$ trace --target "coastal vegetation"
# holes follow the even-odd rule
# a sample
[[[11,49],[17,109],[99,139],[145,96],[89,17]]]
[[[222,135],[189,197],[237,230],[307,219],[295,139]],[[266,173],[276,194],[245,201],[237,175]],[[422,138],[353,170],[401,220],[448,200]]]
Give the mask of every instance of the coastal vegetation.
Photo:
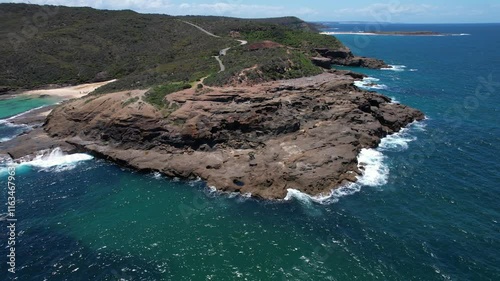
[[[106,11],[87,8],[52,7],[53,15],[49,16],[43,25],[35,25],[32,16],[44,11],[43,6],[20,4],[0,4],[0,9],[3,13],[0,23],[0,85],[12,88],[34,88],[50,84],[73,84],[114,79],[120,80],[107,87],[108,91],[136,88],[148,88],[166,81],[188,80],[196,76],[209,74],[218,68],[211,57],[228,44],[233,44],[233,39],[202,37],[191,27],[173,17],[164,15],[144,15],[131,11]],[[25,36],[26,30],[31,27],[37,31]],[[22,18],[29,19],[29,23],[24,22]]]
[[[151,89],[146,93],[145,97],[145,101],[156,106],[160,109],[165,106],[164,101],[165,96],[171,93],[179,91],[184,89],[188,89],[192,87],[189,83],[178,82],[176,83],[172,83],[156,86]]]
[[[323,71],[315,65],[309,59],[317,54],[315,48],[341,48],[342,44],[334,37],[319,34],[315,26],[294,17],[263,19],[242,19],[222,17],[200,16],[175,17],[166,15],[140,14],[129,10],[119,11],[98,10],[90,8],[74,8],[58,6],[43,6],[23,4],[0,4],[2,15],[0,26],[0,88],[12,91],[44,87],[48,85],[69,85],[118,79],[98,89],[94,94],[101,94],[132,89],[149,89],[145,101],[160,107],[166,94],[182,89],[204,77],[206,85],[222,85],[242,82],[253,83],[315,75]],[[219,55],[219,51],[230,46],[230,51],[222,58],[226,70],[220,73],[218,62],[212,57]],[[249,48],[252,44],[268,40],[279,46]],[[197,25],[217,36],[206,36],[195,27],[188,25],[186,21]],[[248,41],[249,45],[243,46],[235,39]],[[43,21],[39,20],[36,15],[44,15]]]
[[[323,70],[313,65],[309,57],[302,52],[284,47],[265,49],[250,50],[244,46],[234,49],[223,58],[227,68],[225,72],[221,72],[210,76],[205,80],[205,84],[215,86],[220,86],[228,84],[237,84],[243,82],[255,83],[275,80],[296,78],[320,74]]]

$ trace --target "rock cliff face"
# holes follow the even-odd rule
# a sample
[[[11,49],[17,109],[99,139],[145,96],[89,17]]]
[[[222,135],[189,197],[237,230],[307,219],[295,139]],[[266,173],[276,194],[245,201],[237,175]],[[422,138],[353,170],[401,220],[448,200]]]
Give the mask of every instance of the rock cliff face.
[[[332,65],[337,65],[357,67],[363,67],[375,69],[387,68],[391,67],[383,61],[378,59],[364,57],[354,56],[349,48],[345,47],[346,48],[337,49],[333,50],[325,48],[319,48],[315,50],[322,56],[320,57],[313,58],[313,62],[317,65],[326,68],[331,68]]]
[[[272,199],[284,198],[289,187],[314,195],[326,192],[345,183],[354,181],[359,174],[357,156],[362,148],[377,146],[381,138],[400,129],[415,120],[422,120],[425,116],[419,111],[400,104],[392,104],[389,98],[372,92],[363,91],[353,86],[354,78],[339,72],[324,74],[313,77],[267,83],[251,87],[238,87],[191,89],[168,95],[166,100],[170,107],[161,111],[141,101],[142,91],[123,92],[99,96],[92,96],[69,102],[57,108],[49,115],[44,128],[51,137],[61,139],[82,149],[96,153],[119,163],[143,170],[159,171],[171,177],[191,178],[200,177],[211,186],[223,191],[250,193],[256,197]]]

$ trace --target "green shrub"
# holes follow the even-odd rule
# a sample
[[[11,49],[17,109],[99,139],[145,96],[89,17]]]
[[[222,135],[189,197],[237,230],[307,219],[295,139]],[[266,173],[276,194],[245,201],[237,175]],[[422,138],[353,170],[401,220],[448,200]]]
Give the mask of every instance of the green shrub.
[[[171,83],[154,87],[145,94],[145,101],[155,106],[160,109],[165,107],[166,105],[165,101],[165,97],[169,94],[185,89],[191,88],[191,84],[181,83]]]
[[[140,99],[137,97],[133,97],[135,98],[131,98],[126,101],[123,104],[122,102],[122,106],[123,108],[138,101]]]

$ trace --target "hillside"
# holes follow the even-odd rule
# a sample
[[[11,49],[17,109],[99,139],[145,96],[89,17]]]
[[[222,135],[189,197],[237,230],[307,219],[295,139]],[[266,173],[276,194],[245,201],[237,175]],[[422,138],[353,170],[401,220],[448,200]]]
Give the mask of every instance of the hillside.
[[[304,55],[310,56],[314,51],[314,47],[338,47],[342,44],[333,37],[319,35],[313,27],[297,18],[258,19],[254,20],[219,17],[175,17],[164,15],[141,14],[131,11],[110,11],[87,8],[77,8],[20,4],[0,4],[2,15],[0,29],[0,89],[9,90],[36,88],[51,84],[75,84],[115,79],[119,80],[102,88],[99,92],[110,92],[118,90],[135,88],[146,89],[152,86],[179,82],[190,83],[212,74],[212,81],[228,81],[227,76],[237,73],[245,67],[259,64],[264,68],[286,68],[292,64],[308,71],[294,71],[280,75],[260,75],[258,80],[272,80],[278,78],[289,78],[316,74],[320,71]],[[219,67],[213,58],[221,49],[240,45],[231,36],[251,41],[272,40],[291,48],[287,51],[261,51],[258,56],[241,46],[237,52],[229,54],[232,62],[242,62],[240,70],[234,63],[229,66],[231,72],[217,75]],[[182,21],[193,22],[221,37],[205,36],[198,30]],[[47,20],[35,25],[37,13],[46,16]]]
[[[30,18],[41,10],[41,6],[16,4],[0,4],[0,8],[4,13],[4,17],[0,23],[0,35],[4,38],[11,34],[20,35],[24,42],[16,46],[9,40],[0,40],[0,85],[31,88],[54,83],[60,84],[65,83],[73,84],[115,78],[124,78],[133,83],[133,87],[149,86],[163,80],[182,80],[205,75],[217,69],[210,56],[217,53],[219,49],[228,44],[228,40],[207,37],[200,41],[195,29],[169,16],[143,15],[130,11],[104,11],[86,8],[51,7],[57,12],[48,19],[46,26],[38,28],[32,37],[23,36],[23,18]]]

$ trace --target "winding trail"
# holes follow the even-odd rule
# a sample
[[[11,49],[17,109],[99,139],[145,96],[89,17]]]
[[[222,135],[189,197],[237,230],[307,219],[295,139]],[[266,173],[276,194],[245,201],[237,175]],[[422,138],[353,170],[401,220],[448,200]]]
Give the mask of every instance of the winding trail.
[[[208,35],[216,38],[221,38],[221,37],[210,32],[197,25],[187,21],[181,20],[180,21],[190,25],[198,29]]]
[[[214,57],[217,61],[219,63],[220,69],[219,73],[225,71],[226,69],[225,64],[224,66],[223,62],[220,57],[226,55],[227,53],[231,48],[232,47],[228,47],[219,51],[219,55]],[[221,38],[223,37],[214,34],[197,25],[187,21],[181,20],[180,21],[182,22],[192,26],[196,28],[209,36],[216,38]],[[248,44],[248,41],[244,40],[235,39],[236,41],[240,42],[240,45],[244,45]]]
[[[220,66],[220,69],[219,73],[222,72],[226,71],[225,70],[225,66],[220,58],[220,56],[214,56],[214,57],[218,62]]]

